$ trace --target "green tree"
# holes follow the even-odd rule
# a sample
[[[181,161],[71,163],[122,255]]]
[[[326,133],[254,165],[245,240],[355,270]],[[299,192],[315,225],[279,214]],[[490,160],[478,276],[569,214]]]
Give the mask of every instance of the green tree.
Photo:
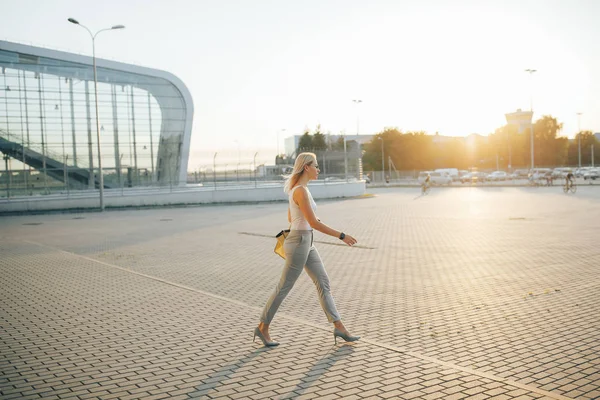
[[[381,147],[383,143],[385,169],[388,169],[388,156],[392,161],[398,170],[429,170],[437,168],[450,168],[467,169],[471,167],[477,167],[481,169],[509,169],[528,168],[531,162],[531,129],[526,129],[520,134],[516,125],[504,125],[488,135],[473,134],[466,137],[450,138],[439,135],[429,135],[422,131],[404,132],[397,128],[385,128],[362,146],[363,152],[362,161],[365,170],[381,171],[382,157]],[[568,164],[577,165],[577,150],[572,141],[557,137],[563,126],[551,115],[546,115],[534,122],[535,158],[535,166],[558,166]],[[582,164],[588,165],[591,161],[591,145],[599,143],[590,132],[582,135]],[[343,137],[331,149],[343,149]],[[600,153],[600,147],[595,149]]]
[[[381,150],[382,142],[383,141],[385,168],[388,168],[387,158],[394,152],[392,149],[394,141],[400,134],[397,128],[385,128],[383,131],[375,135],[373,139],[363,145],[363,170],[373,170],[380,171],[382,164],[382,154]],[[394,164],[398,165],[395,159],[393,159]]]
[[[317,127],[312,138],[312,146],[314,150],[315,151],[327,150],[327,145],[326,143],[325,136],[321,131],[321,126],[317,124]]]
[[[556,140],[558,132],[562,129],[563,124],[559,123],[556,119],[548,115],[544,115],[534,123],[534,140],[535,164],[541,166],[553,166],[562,164],[561,160],[557,159],[557,142]]]
[[[534,158],[536,166],[546,166],[551,167],[559,165],[563,165],[567,162],[565,142],[556,138],[563,125],[550,115],[544,115],[543,117],[534,122],[533,128],[534,134]],[[521,133],[517,133],[517,127],[513,125],[506,125],[496,130],[490,137],[491,152],[496,153],[507,162],[502,163],[507,166],[509,157],[513,168],[528,168],[531,164],[531,131],[528,127]]]
[[[498,157],[501,162],[498,163],[500,169],[512,170],[524,166],[524,146],[522,138],[523,134],[519,135],[517,126],[508,124],[497,129],[492,135],[492,142],[494,145],[494,150],[498,155]]]
[[[364,171],[375,170],[381,170],[381,157],[379,149],[380,149],[380,142],[376,137],[370,141],[363,144],[362,149],[363,152],[362,157],[363,169]]]
[[[307,128],[299,141],[297,152],[297,154],[304,152],[313,151],[313,146],[312,137],[309,130]]]
[[[591,165],[591,146],[594,145],[595,152],[598,151],[598,142],[594,134],[590,131],[582,131],[576,135],[575,139],[573,142],[574,151],[575,155],[573,165],[579,165],[579,139],[581,139],[581,165],[586,166]]]
[[[439,163],[439,157],[437,153],[440,151],[441,145],[434,142],[434,135],[428,135],[422,131],[410,132],[406,134],[410,140],[411,146],[414,150],[408,153],[412,155],[412,163],[409,165],[412,170],[430,170],[436,168],[436,159]]]
[[[331,150],[336,151],[343,151],[344,149],[344,135],[340,133],[340,135],[336,141],[331,144]]]
[[[555,165],[558,166],[565,166],[569,165],[569,139],[565,137],[556,138],[555,155],[557,161]]]

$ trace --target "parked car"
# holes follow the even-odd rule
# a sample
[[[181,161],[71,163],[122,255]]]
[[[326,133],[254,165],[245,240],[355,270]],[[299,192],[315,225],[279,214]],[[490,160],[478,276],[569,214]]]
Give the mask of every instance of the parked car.
[[[584,180],[589,180],[587,179],[593,180],[600,179],[600,168],[596,169],[590,169],[583,174]]]
[[[502,171],[494,171],[487,176],[487,180],[494,181],[503,181],[507,179],[508,179],[508,175],[506,172]]]
[[[574,175],[577,177],[585,177],[583,176],[593,168],[589,167],[580,167],[582,168],[578,168],[574,171]]]
[[[478,171],[474,171],[464,175],[461,178],[461,182],[464,183],[482,183],[486,181],[487,179],[487,174],[483,172]]]
[[[547,175],[552,173],[552,170],[549,168],[535,168],[531,170],[531,179],[536,180],[545,180]]]
[[[563,179],[566,177],[567,173],[572,171],[571,168],[556,168],[552,171],[552,175],[551,173],[553,179]]]
[[[529,171],[526,169],[517,169],[511,174],[510,175],[511,178],[516,179],[525,179],[528,177]]]
[[[458,181],[459,179],[459,173],[458,169],[454,168],[445,168],[443,169],[437,169],[433,172],[438,172],[447,174],[453,181]]]
[[[418,180],[419,184],[423,184],[428,174],[430,175],[430,181],[432,184],[439,185],[446,184],[448,185],[452,183],[452,178],[449,176],[447,174],[433,171],[423,171],[419,173]]]

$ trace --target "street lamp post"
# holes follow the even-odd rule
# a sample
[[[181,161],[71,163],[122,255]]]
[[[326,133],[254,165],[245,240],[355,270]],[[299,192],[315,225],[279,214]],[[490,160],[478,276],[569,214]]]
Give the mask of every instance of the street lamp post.
[[[530,110],[532,113],[532,118],[530,126],[531,143],[530,148],[531,146],[531,169],[535,168],[534,167],[534,140],[533,119],[533,107],[532,94],[533,90],[532,85],[532,75],[538,70],[532,69],[525,69],[525,72],[528,72],[530,76]]]
[[[358,99],[352,99],[353,102],[356,106],[356,131],[358,148],[359,152],[358,157],[359,155],[359,169],[357,172],[357,178],[362,179],[362,157],[361,144],[360,146],[358,136],[359,134],[359,116],[358,107],[361,102],[362,104],[362,100]]]
[[[381,141],[381,145],[382,161],[382,183],[385,179],[384,178],[384,170],[385,172],[384,163],[384,142],[382,137],[380,135],[377,139]]]
[[[344,153],[344,163],[345,179],[347,182],[348,176],[348,171],[347,154],[347,150],[346,135],[345,132],[343,137]]]
[[[512,171],[512,156],[511,152],[510,135],[508,127],[506,130],[507,141],[508,143],[508,172],[511,173]]]
[[[95,102],[96,121],[97,133],[98,166],[99,172],[99,182],[100,210],[104,211],[104,202],[102,163],[100,140],[100,130],[99,115],[98,102],[97,79],[96,61],[95,52],[95,37],[101,32],[109,30],[122,29],[126,27],[123,25],[115,25],[110,28],[101,29],[94,34],[85,26],[81,24],[74,18],[68,18],[68,21],[72,23],[80,26],[87,30],[92,39],[93,49],[93,66],[94,80]]]
[[[578,119],[578,135],[577,133],[578,141],[578,165],[580,169],[582,165],[581,160],[581,133],[580,120],[582,113],[580,112],[577,113]]]

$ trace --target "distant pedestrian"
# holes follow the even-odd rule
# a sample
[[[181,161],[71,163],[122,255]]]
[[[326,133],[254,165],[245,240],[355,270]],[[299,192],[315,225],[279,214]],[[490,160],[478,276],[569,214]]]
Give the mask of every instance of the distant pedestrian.
[[[350,246],[357,243],[356,239],[349,235],[328,226],[315,216],[316,205],[307,186],[309,181],[317,179],[320,170],[314,153],[300,153],[296,159],[292,173],[287,178],[283,189],[289,195],[288,220],[291,224],[289,234],[284,242],[285,263],[280,280],[264,307],[259,324],[254,331],[254,337],[258,336],[265,346],[276,346],[280,343],[271,340],[269,333],[269,327],[274,315],[304,269],[313,281],[316,287],[321,305],[329,322],[333,322],[334,328],[333,335],[336,343],[338,337],[350,342],[358,340],[360,336],[352,336],[345,327],[337,310],[330,289],[329,278],[316,248],[313,244],[313,229],[334,237],[338,238]]]

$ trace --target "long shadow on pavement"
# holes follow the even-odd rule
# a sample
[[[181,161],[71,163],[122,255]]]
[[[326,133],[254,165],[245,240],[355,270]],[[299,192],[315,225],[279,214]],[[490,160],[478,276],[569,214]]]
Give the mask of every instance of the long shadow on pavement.
[[[231,363],[228,363],[217,371],[210,374],[208,378],[202,380],[203,382],[201,385],[197,386],[193,392],[188,393],[188,398],[196,398],[204,396],[232,377],[236,372],[239,369],[263,353],[270,350],[269,348],[266,347],[256,350],[244,357]]]
[[[354,351],[353,345],[344,344],[338,347],[332,352],[328,353],[315,364],[311,368],[310,370],[306,372],[305,377],[301,378],[301,382],[296,385],[296,387],[291,390],[289,394],[282,396],[281,399],[291,399],[300,396],[326,373],[332,368],[335,363],[343,358],[349,357]]]

